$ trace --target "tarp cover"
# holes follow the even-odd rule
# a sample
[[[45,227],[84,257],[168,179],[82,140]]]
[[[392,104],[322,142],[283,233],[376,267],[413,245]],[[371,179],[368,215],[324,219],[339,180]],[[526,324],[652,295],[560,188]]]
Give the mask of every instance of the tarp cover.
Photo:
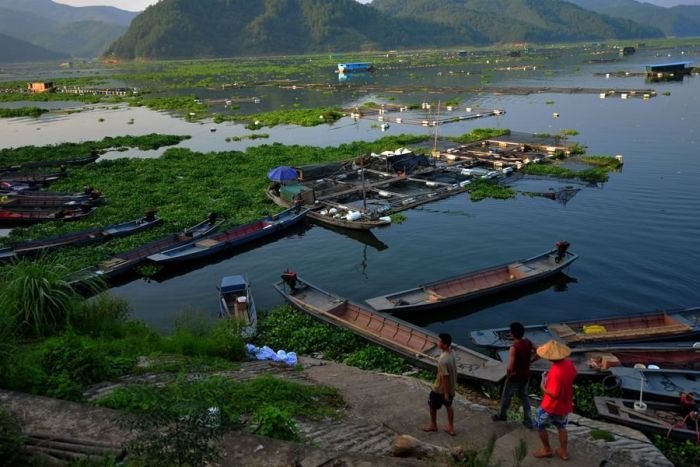
[[[285,363],[291,366],[295,366],[298,361],[297,356],[295,352],[285,352],[283,349],[276,352],[269,347],[268,346],[258,347],[251,344],[246,344],[246,350],[250,356],[258,360],[268,360]]]

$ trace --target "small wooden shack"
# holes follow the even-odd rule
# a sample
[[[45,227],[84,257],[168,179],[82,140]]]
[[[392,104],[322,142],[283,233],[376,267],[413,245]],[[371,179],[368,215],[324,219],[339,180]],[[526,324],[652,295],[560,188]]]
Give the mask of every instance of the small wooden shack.
[[[27,88],[29,92],[36,93],[51,92],[55,90],[55,86],[54,86],[53,82],[32,82],[27,84]]]

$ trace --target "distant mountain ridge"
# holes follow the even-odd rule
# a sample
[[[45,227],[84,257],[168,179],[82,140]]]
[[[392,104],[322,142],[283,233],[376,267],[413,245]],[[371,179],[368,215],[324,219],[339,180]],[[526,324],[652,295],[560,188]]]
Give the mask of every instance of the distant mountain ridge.
[[[104,55],[119,58],[175,58],[247,56],[270,54],[295,54],[313,52],[355,51],[366,49],[416,48],[466,45],[484,45],[505,42],[548,42],[663,37],[661,30],[623,19],[606,17],[559,0],[374,0],[369,6],[348,0],[162,0],[147,9],[133,20],[127,32],[110,46]]]
[[[56,51],[60,57],[72,56],[78,58],[97,58],[113,41],[126,32],[128,25],[137,14],[111,7],[73,7],[56,3],[50,0],[0,0],[0,33],[16,38],[43,48]]]
[[[0,63],[39,61],[62,59],[68,58],[69,55],[57,52],[40,47],[19,39],[0,33]]]
[[[567,0],[582,7],[602,14],[631,20],[643,25],[651,25],[660,29],[668,36],[679,37],[687,37],[700,36],[700,6],[683,5],[671,7],[663,7],[633,0]]]

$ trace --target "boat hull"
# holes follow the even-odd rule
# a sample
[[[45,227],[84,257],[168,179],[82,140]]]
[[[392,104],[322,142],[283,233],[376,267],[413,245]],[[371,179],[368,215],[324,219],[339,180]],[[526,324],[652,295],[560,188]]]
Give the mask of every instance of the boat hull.
[[[365,301],[376,310],[387,312],[403,312],[435,309],[445,307],[523,286],[548,278],[568,268],[579,256],[567,252],[563,260],[557,263],[555,259],[557,253],[555,249],[533,257],[515,262],[479,270],[450,278],[425,284],[421,286],[387,295],[372,298]]]

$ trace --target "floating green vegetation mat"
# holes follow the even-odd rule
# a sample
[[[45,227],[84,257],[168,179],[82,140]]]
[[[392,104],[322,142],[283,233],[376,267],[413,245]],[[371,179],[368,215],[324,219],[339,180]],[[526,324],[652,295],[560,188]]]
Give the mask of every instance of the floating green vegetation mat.
[[[499,199],[510,199],[516,197],[516,192],[511,188],[505,185],[501,185],[494,181],[482,179],[477,179],[467,186],[467,191],[470,195],[470,199],[475,202],[488,198]]]
[[[447,137],[449,140],[464,144],[476,141],[493,138],[510,134],[512,132],[508,129],[486,128],[477,128],[468,133],[462,135],[457,137]]]
[[[572,179],[576,178],[589,183],[603,183],[608,181],[610,172],[618,170],[622,167],[622,162],[613,157],[607,156],[586,156],[575,159],[579,161],[596,167],[589,169],[576,171],[560,165],[556,163],[529,164],[524,167],[522,173],[529,175],[535,175],[548,176],[566,179]]]
[[[148,135],[136,136],[106,137],[100,141],[92,141],[80,143],[63,143],[55,145],[37,146],[26,146],[15,148],[0,149],[0,160],[3,166],[8,166],[32,162],[47,161],[59,161],[76,160],[96,154],[103,153],[108,150],[124,148],[136,148],[144,151],[157,149],[161,147],[177,145],[182,141],[191,138],[187,135],[163,135],[154,133]]]
[[[250,130],[256,130],[265,127],[273,127],[282,124],[291,124],[308,127],[334,123],[345,116],[341,109],[337,108],[311,108],[309,109],[290,109],[280,110],[247,116],[241,116],[223,117],[221,118],[242,122],[248,122],[246,128]]]
[[[0,108],[0,118],[9,118],[26,117],[30,117],[37,118],[43,114],[50,111],[47,109],[36,107],[22,107],[20,108],[9,109],[5,108]]]

